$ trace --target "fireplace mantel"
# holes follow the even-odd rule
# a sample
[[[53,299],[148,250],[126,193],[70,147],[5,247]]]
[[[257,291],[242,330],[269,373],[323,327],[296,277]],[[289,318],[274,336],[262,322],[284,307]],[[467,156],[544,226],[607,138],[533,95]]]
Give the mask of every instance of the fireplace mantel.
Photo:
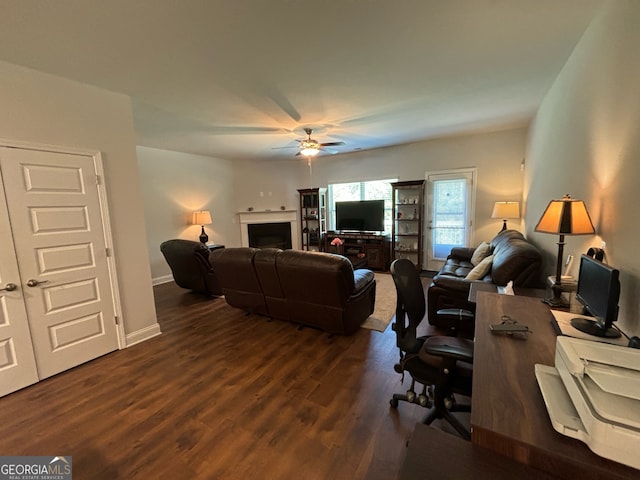
[[[249,247],[248,229],[247,225],[251,224],[272,223],[289,222],[291,226],[292,249],[299,249],[298,215],[296,210],[265,210],[257,211],[244,211],[238,212],[241,230],[241,243],[243,247]]]

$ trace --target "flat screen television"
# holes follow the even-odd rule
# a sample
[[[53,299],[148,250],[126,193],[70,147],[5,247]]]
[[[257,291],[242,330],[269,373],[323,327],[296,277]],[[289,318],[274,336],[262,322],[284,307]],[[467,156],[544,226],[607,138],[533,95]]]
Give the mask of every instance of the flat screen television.
[[[582,255],[580,264],[576,298],[583,306],[585,314],[593,316],[595,320],[580,318],[573,318],[570,324],[575,328],[585,333],[600,337],[615,338],[620,337],[620,332],[613,327],[613,322],[617,320],[620,291],[619,271],[587,255]]]
[[[357,231],[361,232],[366,231],[377,232],[384,231],[384,200],[368,200],[364,201],[348,201],[335,203],[336,215],[336,229],[340,231]]]

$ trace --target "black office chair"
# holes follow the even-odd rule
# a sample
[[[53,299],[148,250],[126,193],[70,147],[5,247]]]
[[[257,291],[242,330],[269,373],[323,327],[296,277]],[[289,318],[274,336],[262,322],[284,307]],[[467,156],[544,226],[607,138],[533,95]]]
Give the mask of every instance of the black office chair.
[[[470,406],[456,403],[455,394],[471,396],[472,384],[473,340],[445,335],[449,330],[438,331],[431,325],[428,335],[417,337],[417,328],[425,317],[426,309],[424,290],[417,270],[414,264],[406,259],[398,259],[391,264],[391,272],[397,292],[397,301],[395,322],[391,325],[396,334],[396,343],[400,351],[400,361],[393,368],[404,376],[405,371],[411,376],[411,385],[406,394],[394,394],[390,402],[391,408],[397,408],[400,401],[417,404],[430,409],[421,421],[427,425],[439,418],[446,420],[463,438],[470,440],[470,431],[451,413],[470,411]],[[416,395],[415,388],[416,383],[422,385],[422,392]]]
[[[199,242],[181,239],[172,239],[164,242],[160,245],[160,249],[170,268],[175,281],[178,286],[211,296],[219,296],[223,293],[217,277],[209,261],[209,250],[207,246]]]

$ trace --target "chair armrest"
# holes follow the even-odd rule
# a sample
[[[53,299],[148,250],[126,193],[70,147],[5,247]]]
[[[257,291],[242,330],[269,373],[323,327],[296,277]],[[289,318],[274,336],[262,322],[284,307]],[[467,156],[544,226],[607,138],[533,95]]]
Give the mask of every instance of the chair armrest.
[[[450,359],[473,363],[473,352],[474,344],[472,340],[457,337],[441,336],[434,336],[427,339],[423,346],[423,350],[428,354]]]

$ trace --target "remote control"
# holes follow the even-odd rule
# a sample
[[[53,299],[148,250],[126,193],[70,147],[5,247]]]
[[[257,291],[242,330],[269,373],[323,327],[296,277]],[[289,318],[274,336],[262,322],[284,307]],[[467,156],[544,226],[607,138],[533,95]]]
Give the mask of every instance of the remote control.
[[[491,324],[489,329],[493,332],[500,333],[508,333],[525,332],[530,331],[526,325],[516,324]]]

